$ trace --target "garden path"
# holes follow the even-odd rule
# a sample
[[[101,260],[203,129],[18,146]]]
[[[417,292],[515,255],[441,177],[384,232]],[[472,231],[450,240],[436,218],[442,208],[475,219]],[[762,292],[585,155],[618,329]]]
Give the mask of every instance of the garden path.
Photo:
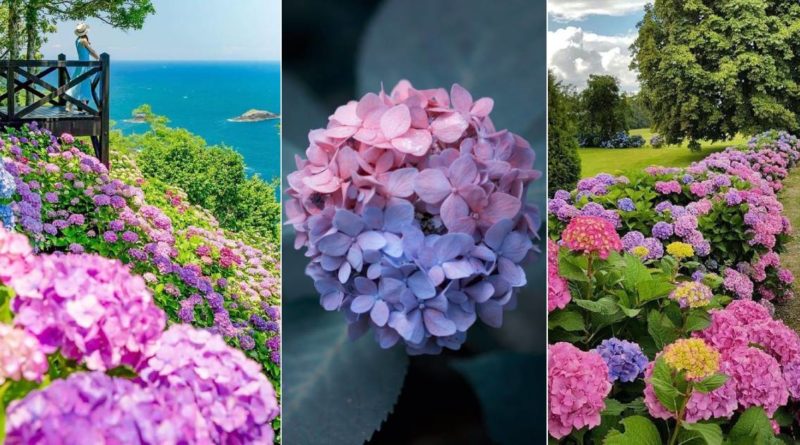
[[[795,235],[792,241],[788,243],[786,251],[781,255],[781,262],[783,266],[789,268],[796,277],[800,277],[800,172],[795,172],[787,177],[783,184],[784,188],[780,193],[779,198],[784,207],[784,214],[790,219]],[[796,297],[786,302],[776,305],[776,317],[782,320],[795,331],[800,332],[800,290],[795,283],[795,291]]]

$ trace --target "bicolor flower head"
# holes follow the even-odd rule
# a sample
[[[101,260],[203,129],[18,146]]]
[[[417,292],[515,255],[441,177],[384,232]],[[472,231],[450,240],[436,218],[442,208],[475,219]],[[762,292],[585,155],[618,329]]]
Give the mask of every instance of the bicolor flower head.
[[[602,259],[607,259],[610,252],[618,252],[623,249],[622,242],[613,225],[607,220],[599,217],[589,216],[581,216],[573,218],[562,233],[562,239],[565,246],[573,251],[588,254],[595,254]]]
[[[489,117],[494,102],[489,97],[476,100],[463,88],[455,84],[451,90],[415,90],[408,81],[402,81],[389,93],[370,94],[337,108],[324,129],[311,130],[305,158],[297,158],[297,170],[288,175],[287,223],[296,229],[295,248],[305,247],[310,261],[305,273],[314,279],[324,309],[343,311],[354,337],[371,329],[382,348],[404,343],[409,353],[437,353],[443,348],[458,349],[465,339],[468,328],[479,318],[491,326],[501,326],[503,311],[515,300],[518,290],[528,282],[521,265],[533,253],[540,223],[537,209],[522,200],[530,183],[541,176],[533,167],[535,155],[529,144],[519,136],[495,129]]]
[[[48,369],[48,362],[39,342],[35,337],[21,329],[6,324],[0,323],[0,387],[8,380],[17,380],[40,381]]]
[[[696,308],[705,306],[709,304],[713,298],[713,294],[710,288],[704,284],[698,281],[686,281],[678,284],[674,291],[670,294],[670,298],[678,303],[682,307]]]

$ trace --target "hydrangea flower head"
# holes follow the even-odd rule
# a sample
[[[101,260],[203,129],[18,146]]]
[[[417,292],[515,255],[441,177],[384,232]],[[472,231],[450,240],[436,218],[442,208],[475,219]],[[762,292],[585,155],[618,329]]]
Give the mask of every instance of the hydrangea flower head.
[[[637,379],[644,371],[649,362],[648,358],[644,354],[638,344],[625,340],[621,340],[616,338],[604,339],[595,350],[603,359],[607,365],[609,370],[609,379],[613,382],[618,380],[624,382],[631,382]]]
[[[183,394],[188,394],[201,415],[210,425],[212,443],[271,443],[275,436],[270,423],[280,414],[274,388],[261,371],[261,366],[246,357],[241,350],[230,348],[220,336],[184,325],[177,324],[170,327],[161,338],[156,351],[139,370],[140,379],[150,387]]]
[[[540,223],[537,210],[522,200],[530,183],[541,176],[533,167],[535,155],[527,141],[512,133],[495,129],[489,117],[494,104],[490,98],[475,99],[463,88],[455,84],[451,90],[417,90],[403,80],[389,93],[370,94],[337,108],[325,129],[311,130],[305,158],[297,158],[297,170],[288,175],[287,223],[296,228],[295,248],[306,247],[310,262],[305,271],[315,282],[324,309],[344,312],[354,337],[371,329],[382,348],[403,343],[410,354],[437,353],[443,348],[458,349],[477,318],[492,326],[501,326],[503,312],[527,282],[521,263],[531,255]]]
[[[0,386],[8,380],[16,380],[40,381],[48,369],[48,362],[37,339],[25,331],[6,324],[0,323]]]
[[[589,216],[580,216],[572,219],[562,233],[562,239],[564,243],[570,250],[587,254],[596,254],[602,259],[608,258],[609,253],[613,251],[618,252],[623,249],[622,242],[613,225],[607,220],[599,217]]]
[[[109,260],[95,255],[54,254],[37,256],[26,273],[11,278],[7,283],[17,293],[12,302],[12,310],[15,314],[14,323],[36,337],[47,354],[58,350],[67,358],[84,362],[89,369],[105,371],[123,365],[135,367],[149,354],[163,331],[166,321],[165,313],[156,306],[142,278],[131,275],[129,269],[118,261]]]
[[[679,339],[664,348],[663,356],[665,361],[669,366],[678,371],[684,371],[688,379],[699,380],[707,377],[713,374],[719,370],[720,353],[700,338],[692,338],[690,339]]]
[[[567,280],[560,275],[558,269],[558,252],[559,246],[553,241],[548,239],[547,247],[548,263],[548,312],[552,312],[556,309],[564,309],[571,299],[571,295]]]
[[[567,436],[571,432],[585,427],[592,428],[598,426],[601,420],[600,413],[605,407],[605,400],[612,386],[608,379],[609,369],[602,357],[597,352],[591,351],[585,352],[568,343],[560,342],[549,346],[548,351],[548,433],[557,439]]]
[[[667,253],[672,256],[678,259],[682,259],[689,258],[694,256],[694,249],[692,245],[687,243],[675,241],[667,245]]]
[[[82,372],[55,381],[44,389],[33,391],[23,399],[12,402],[8,407],[6,444],[112,443],[127,444],[212,443],[207,421],[193,403],[186,403],[187,394],[141,387],[129,379],[111,377],[101,372]]]
[[[709,304],[713,298],[713,294],[710,288],[704,284],[698,281],[686,281],[678,284],[674,291],[670,294],[670,298],[678,303],[682,307],[696,308],[705,306]]]

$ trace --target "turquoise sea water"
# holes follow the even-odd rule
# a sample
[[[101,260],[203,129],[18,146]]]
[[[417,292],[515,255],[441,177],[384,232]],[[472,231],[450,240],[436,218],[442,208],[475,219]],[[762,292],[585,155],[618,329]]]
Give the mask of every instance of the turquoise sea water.
[[[280,176],[280,148],[279,119],[250,123],[236,123],[226,121],[254,108],[280,114],[280,65],[275,62],[164,62],[116,61],[112,59],[111,82],[111,117],[125,134],[147,131],[147,124],[134,124],[123,122],[131,117],[131,111],[142,104],[150,104],[155,113],[169,118],[171,126],[184,128],[202,137],[211,144],[226,144],[243,154],[249,173],[257,173],[266,179]]]

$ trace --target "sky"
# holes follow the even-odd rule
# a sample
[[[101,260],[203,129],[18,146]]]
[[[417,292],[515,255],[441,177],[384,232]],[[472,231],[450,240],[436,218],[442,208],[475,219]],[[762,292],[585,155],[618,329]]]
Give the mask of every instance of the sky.
[[[548,22],[548,59],[549,67],[559,79],[578,88],[583,89],[590,74],[610,74],[618,77],[622,89],[629,92],[635,92],[640,89],[635,73],[628,68],[631,60],[629,47],[635,39],[637,33],[636,26],[644,14],[644,5],[649,2],[638,0],[548,0],[549,13]]]
[[[281,0],[152,0],[157,13],[148,17],[142,30],[123,31],[115,29],[97,20],[86,20],[91,29],[89,33],[93,47],[99,52],[108,52],[114,60],[225,60],[280,61],[281,41]],[[58,23],[58,31],[50,35],[42,50],[46,59],[53,59],[62,52],[70,58],[75,58],[74,33],[75,22]]]

